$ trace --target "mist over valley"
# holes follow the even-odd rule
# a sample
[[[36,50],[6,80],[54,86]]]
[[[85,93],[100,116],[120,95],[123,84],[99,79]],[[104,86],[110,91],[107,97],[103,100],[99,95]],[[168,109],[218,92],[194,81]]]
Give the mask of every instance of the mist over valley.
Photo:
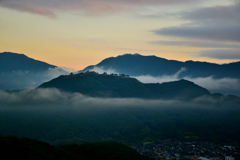
[[[147,142],[157,143],[165,139],[188,141],[207,141],[219,143],[236,143],[239,139],[239,125],[240,110],[239,106],[240,102],[239,97],[231,97],[220,95],[210,96],[212,95],[204,95],[187,101],[176,99],[163,100],[159,99],[123,98],[91,97],[75,92],[75,93],[63,91],[55,88],[40,88],[33,90],[29,90],[17,92],[0,92],[0,117],[1,123],[0,127],[1,135],[10,135],[34,138],[49,142],[56,145],[63,144],[82,143],[92,141],[114,141],[126,144],[139,144]]]

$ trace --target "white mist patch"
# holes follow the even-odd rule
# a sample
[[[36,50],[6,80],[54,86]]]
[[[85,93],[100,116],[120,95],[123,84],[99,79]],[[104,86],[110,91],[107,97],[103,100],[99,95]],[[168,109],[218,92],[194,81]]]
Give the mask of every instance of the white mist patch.
[[[32,111],[36,112],[43,111],[48,113],[56,111],[56,114],[61,113],[59,112],[66,113],[72,112],[77,113],[82,113],[86,111],[93,112],[97,110],[105,111],[109,111],[127,109],[145,109],[149,110],[154,109],[160,110],[171,109],[175,110],[176,109],[218,109],[214,106],[229,106],[226,108],[239,108],[238,101],[234,101],[230,104],[225,102],[223,98],[215,99],[210,96],[205,96],[199,97],[191,101],[170,100],[152,99],[128,98],[109,98],[91,97],[77,93],[72,93],[61,91],[57,89],[53,88],[44,88],[46,89],[39,88],[39,89],[16,92],[11,93],[0,91],[0,112],[5,111],[10,111],[25,112]]]
[[[8,93],[9,92],[0,91],[0,110],[7,109],[19,109],[23,108],[30,109],[36,108],[41,109],[57,109],[55,110],[62,109],[76,109],[78,110],[96,108],[97,109],[103,108],[107,108],[112,109],[122,107],[155,107],[159,108],[164,107],[188,106],[189,104],[175,100],[158,100],[160,99],[153,100],[149,100],[137,98],[105,98],[91,97],[83,95],[79,93],[72,93],[61,91],[55,88],[40,88],[33,90],[25,90],[27,91]]]
[[[114,73],[112,74],[118,74],[115,70],[110,68],[106,69],[105,69],[102,67],[97,67],[95,66],[94,68],[89,71],[91,71],[98,72],[96,73],[103,74],[104,72],[108,74]]]
[[[37,87],[43,83],[59,76],[68,74],[70,73],[66,71],[59,67],[54,67],[56,68],[49,68],[48,70],[44,71],[34,71],[36,72],[30,71],[13,71],[8,73],[4,73],[0,74],[0,80],[1,78],[0,85],[0,90],[11,90],[27,88],[33,88]]]
[[[182,78],[193,82],[198,85],[207,89],[211,92],[219,92],[225,94],[225,93],[228,94],[232,92],[235,94],[240,94],[240,83],[239,79],[226,77],[226,78],[217,79],[212,76],[206,77],[202,77],[194,78],[186,76],[187,77]],[[187,70],[186,68],[182,68],[174,74],[172,75],[167,75],[159,76],[155,77],[150,75],[145,75],[133,77],[144,83],[159,83],[175,81],[180,80],[179,75]]]
[[[50,79],[49,80],[57,77],[61,75],[64,75],[70,72],[67,71],[65,70],[64,69],[59,67],[54,67],[56,68],[49,68],[47,72],[46,72],[43,74],[47,77],[46,78]]]
[[[72,73],[70,72],[76,73],[79,71],[73,68],[63,67],[56,67],[59,68],[67,72]]]
[[[191,81],[201,86],[210,90],[236,90],[236,91],[240,90],[240,83],[239,79],[229,78],[216,79],[212,76],[208,76],[210,77],[203,77],[195,78],[185,77],[184,79]]]
[[[174,74],[172,75],[165,75],[154,77],[150,75],[145,75],[133,77],[139,80],[140,82],[145,83],[161,83],[166,82],[175,81],[179,80],[179,75],[187,70],[185,67],[182,67],[181,69]]]

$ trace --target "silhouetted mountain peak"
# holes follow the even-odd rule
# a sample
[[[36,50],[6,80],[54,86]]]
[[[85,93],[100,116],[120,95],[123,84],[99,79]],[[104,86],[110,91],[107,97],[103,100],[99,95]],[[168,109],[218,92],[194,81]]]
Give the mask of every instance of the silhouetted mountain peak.
[[[49,69],[50,68],[55,68],[56,66],[40,61],[30,58],[27,56],[23,54],[14,53],[10,52],[2,52],[4,53],[0,53],[0,72],[4,72],[21,71],[44,71]]]
[[[1,54],[5,56],[10,56],[8,57],[13,56],[20,56],[27,57],[27,56],[21,53],[5,52],[1,52],[3,53],[0,53]]]
[[[1,78],[0,85],[0,90],[10,90],[26,88],[32,88],[37,86],[44,82],[56,77],[62,74],[68,74],[68,72],[56,66],[40,61],[30,58],[27,56],[23,54],[14,53],[10,52],[2,52],[4,53],[0,53],[0,80]]]

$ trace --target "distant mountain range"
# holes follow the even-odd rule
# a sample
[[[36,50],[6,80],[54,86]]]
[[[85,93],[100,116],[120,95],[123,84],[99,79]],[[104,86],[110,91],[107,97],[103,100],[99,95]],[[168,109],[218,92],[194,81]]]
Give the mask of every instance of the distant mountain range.
[[[117,57],[112,57],[105,59],[96,65],[86,67],[84,70],[79,71],[79,73],[83,73],[88,70],[92,70],[101,73],[105,72],[110,73],[115,73],[128,75],[135,78],[144,83],[159,83],[172,81],[176,81],[181,79],[185,79],[194,83],[207,89],[212,93],[222,93],[226,95],[231,94],[240,96],[240,62],[219,65],[213,63],[189,61],[183,62],[161,58],[154,56],[144,56],[137,54],[125,54]],[[9,52],[0,53],[0,90],[11,90],[27,88],[34,88],[45,82],[57,77],[60,75],[65,75],[70,73],[56,66],[40,61],[28,57],[23,54],[18,54]]]
[[[32,88],[37,86],[44,82],[63,74],[68,74],[68,72],[56,66],[40,61],[30,58],[23,54],[20,54],[8,52],[2,52],[4,53],[0,53],[0,77],[1,81],[0,82],[0,90],[19,89],[32,87]]]
[[[154,56],[143,56],[139,54],[126,54],[115,57],[106,58],[102,61],[96,65],[91,65],[80,71],[80,72],[84,72],[88,70],[93,70],[95,66],[101,68],[104,70],[113,70],[118,73],[126,74],[132,76],[149,75],[153,76],[172,75],[178,72],[181,68],[185,68],[186,70],[180,74],[179,73],[179,78],[183,78],[187,76],[192,77],[204,77],[213,76],[216,78],[223,78],[227,77],[236,78],[240,79],[240,62],[231,63],[227,64],[221,64],[223,65],[213,63],[193,61],[188,61],[184,62],[173,60],[169,60],[162,58]]]

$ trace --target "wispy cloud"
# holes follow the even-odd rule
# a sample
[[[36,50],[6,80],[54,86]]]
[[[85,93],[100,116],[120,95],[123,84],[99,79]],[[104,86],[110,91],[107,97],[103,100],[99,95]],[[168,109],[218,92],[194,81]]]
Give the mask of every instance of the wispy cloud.
[[[96,66],[93,68],[89,70],[96,72],[100,74],[103,74],[104,72],[108,74],[114,73],[115,74],[120,74],[118,73],[113,69],[110,68],[106,69],[102,68],[104,67],[96,67]]]
[[[200,52],[199,56],[202,57],[207,57],[219,59],[240,59],[240,49],[222,49],[220,50],[205,50]]]
[[[56,18],[56,14],[52,11],[51,7],[40,3],[36,1],[32,2],[34,1],[21,0],[17,1],[13,0],[4,0],[0,1],[0,6],[12,9],[23,12],[28,12],[34,14],[40,15],[42,16],[46,16],[50,18]]]
[[[240,43],[240,24],[230,24],[226,26],[221,25],[223,24],[213,25],[207,25],[209,24],[204,25],[195,26],[189,25],[183,25],[179,27],[170,27],[157,30],[153,32],[160,35],[177,37],[188,38],[197,39],[210,40],[217,41],[236,42]]]
[[[0,2],[0,6],[5,7],[24,12],[28,12],[34,14],[36,14],[49,17],[50,18],[56,18],[57,16],[55,12],[56,11],[80,11],[78,10],[85,12],[86,15],[93,16],[111,14],[119,12],[123,12],[128,11],[135,9],[139,5],[162,5],[188,3],[194,2],[198,2],[199,1],[187,0],[180,0],[182,1],[176,0],[121,0],[123,1],[115,0],[70,0],[66,1],[60,0],[53,0],[49,1],[45,0],[38,1],[26,0],[3,0],[1,1]]]
[[[136,76],[135,78],[144,83],[161,83],[165,82],[176,81],[180,79],[178,78],[180,74],[186,71],[187,69],[183,67],[184,68],[182,68],[174,74],[172,75],[164,75],[156,77],[150,76],[151,75],[146,75]]]
[[[219,42],[204,40],[206,41],[200,40],[187,40],[169,41],[161,40],[159,41],[155,41],[149,42],[152,44],[172,46],[176,46],[191,47],[208,48],[240,48],[240,43],[233,43]]]
[[[183,40],[175,41],[161,41],[151,42],[151,43],[163,45],[169,45],[186,46],[206,48],[239,48],[240,44],[240,17],[237,15],[240,15],[240,1],[238,0],[233,4],[229,5],[219,6],[200,8],[194,10],[182,12],[183,13],[179,13],[178,17],[184,20],[188,20],[188,22],[183,24],[179,26],[174,26],[162,28],[158,30],[154,30],[153,32],[158,35],[168,36],[181,38]],[[216,54],[217,51],[205,51],[198,54],[201,56],[213,58],[224,59],[240,59],[237,55],[235,50],[225,52],[225,56],[223,56],[223,53]]]
[[[186,20],[190,20],[190,22],[180,26],[168,27],[153,31],[155,33],[161,35],[179,37],[186,38],[199,39],[219,41],[227,41],[240,42],[240,19],[238,15],[240,14],[240,2],[236,1],[233,5],[223,6],[219,6],[204,8],[200,8],[196,10],[181,13],[181,18]]]

